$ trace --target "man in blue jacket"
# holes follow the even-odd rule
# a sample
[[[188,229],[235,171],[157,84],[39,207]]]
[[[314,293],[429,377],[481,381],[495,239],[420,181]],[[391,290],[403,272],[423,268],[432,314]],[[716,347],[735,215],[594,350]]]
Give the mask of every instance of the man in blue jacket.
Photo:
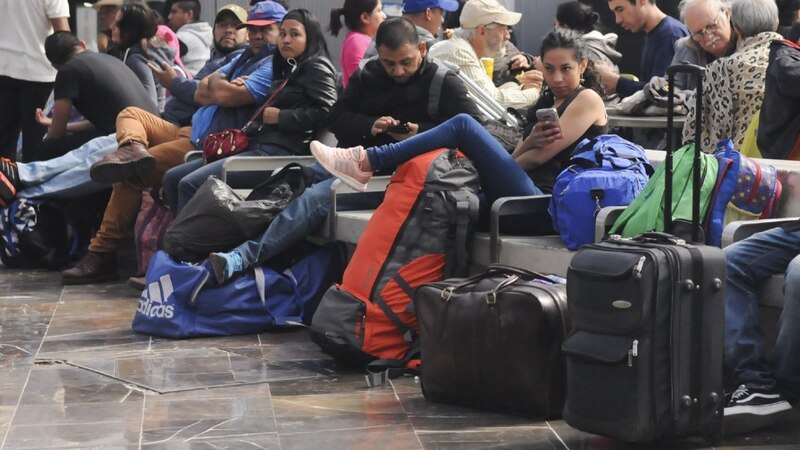
[[[160,67],[150,64],[151,69],[161,84],[169,90],[172,96],[166,106],[161,118],[180,126],[190,126],[192,114],[201,106],[194,101],[194,94],[201,80],[226,65],[243,52],[246,47],[247,36],[245,29],[237,29],[238,26],[247,20],[247,11],[238,5],[230,4],[218,9],[213,28],[213,41],[214,46],[210,58],[193,79],[181,77],[172,67],[165,63]]]

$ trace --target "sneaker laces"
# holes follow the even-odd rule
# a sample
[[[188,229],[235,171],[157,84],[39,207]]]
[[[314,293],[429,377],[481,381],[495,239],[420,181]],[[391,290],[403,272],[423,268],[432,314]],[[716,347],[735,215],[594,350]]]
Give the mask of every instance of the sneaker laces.
[[[358,163],[362,162],[366,156],[366,152],[364,151],[362,146],[354,146],[356,147],[344,148],[338,148],[334,147],[333,150],[334,157],[340,159],[352,160]]]
[[[733,392],[732,397],[731,395],[732,400],[738,400],[746,397],[750,394],[747,388],[744,384],[742,384]]]

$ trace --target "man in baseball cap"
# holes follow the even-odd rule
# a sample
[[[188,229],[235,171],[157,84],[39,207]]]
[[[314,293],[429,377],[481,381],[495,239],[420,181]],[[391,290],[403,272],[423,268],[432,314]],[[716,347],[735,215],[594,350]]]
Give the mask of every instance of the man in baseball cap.
[[[521,18],[521,13],[513,12],[508,10],[496,0],[470,0],[465,4],[460,17],[460,21],[462,28],[475,28],[482,25],[488,25],[494,23],[507,26],[512,26],[517,24]]]
[[[215,23],[221,20],[221,16],[226,15],[231,15],[238,19],[239,24],[246,22],[248,13],[246,9],[236,4],[228,4],[219,8],[215,17]]]
[[[238,27],[240,28],[253,26],[262,27],[281,22],[286,13],[286,9],[282,7],[279,3],[271,1],[262,1],[255,4],[249,11],[247,15],[247,20]]]
[[[534,70],[526,72],[519,83],[506,83],[497,88],[484,68],[481,58],[490,58],[496,62],[500,61],[505,55],[505,47],[510,38],[509,26],[518,24],[522,14],[507,10],[498,0],[468,0],[462,10],[460,20],[462,28],[450,39],[438,43],[431,48],[430,56],[459,66],[461,73],[470,78],[478,87],[505,108],[528,109],[538,100],[543,79],[541,73]]]
[[[452,12],[457,10],[460,4],[455,0],[405,0],[403,4],[403,16],[408,19],[417,26],[421,38],[427,44],[429,49],[439,35],[439,31],[444,21],[444,11]]]
[[[457,10],[459,5],[457,0],[405,0],[403,3],[403,13],[405,14],[412,13],[410,14],[423,12],[429,9],[439,9],[445,11],[452,12]]]

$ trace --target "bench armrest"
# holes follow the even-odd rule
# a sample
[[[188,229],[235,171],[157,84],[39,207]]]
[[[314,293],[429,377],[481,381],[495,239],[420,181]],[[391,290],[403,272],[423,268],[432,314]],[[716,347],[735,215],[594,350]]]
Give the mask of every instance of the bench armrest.
[[[505,197],[497,199],[492,205],[490,215],[490,263],[497,263],[499,259],[500,248],[499,247],[500,217],[526,214],[547,213],[551,195],[535,195],[533,196],[527,196]]]
[[[624,206],[609,206],[601,208],[595,219],[595,242],[600,242],[617,219],[627,207]]]
[[[735,221],[728,224],[724,227],[721,242],[722,248],[741,240],[745,239],[754,234],[763,231],[789,223],[798,220],[796,216],[795,218],[783,218],[765,219],[749,221]]]
[[[255,171],[270,171],[278,169],[290,163],[295,162],[305,165],[315,162],[314,156],[296,156],[233,156],[225,158],[222,169],[221,181],[227,182],[227,174],[230,172]]]
[[[186,162],[193,161],[197,159],[201,159],[203,156],[203,152],[200,150],[195,150],[187,152],[184,156],[184,162]]]
[[[330,208],[328,216],[328,239],[332,241],[336,241],[336,229],[337,195],[345,193],[353,193],[357,194],[362,192],[354,190],[337,178],[332,184],[330,190]],[[372,176],[368,182],[366,192],[384,192],[390,181],[391,176]]]

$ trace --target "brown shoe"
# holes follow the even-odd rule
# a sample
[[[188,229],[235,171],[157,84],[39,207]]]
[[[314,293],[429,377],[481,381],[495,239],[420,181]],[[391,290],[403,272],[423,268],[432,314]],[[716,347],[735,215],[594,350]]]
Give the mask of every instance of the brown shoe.
[[[75,285],[99,283],[109,281],[114,281],[119,279],[117,271],[115,253],[111,252],[105,253],[100,253],[90,251],[74,266],[61,272],[61,280],[63,285]]]
[[[141,176],[146,174],[155,167],[156,161],[143,144],[135,141],[130,141],[119,146],[115,152],[106,156],[91,166],[90,171],[90,176],[93,181],[102,183],[111,184],[125,180],[134,176]]]

